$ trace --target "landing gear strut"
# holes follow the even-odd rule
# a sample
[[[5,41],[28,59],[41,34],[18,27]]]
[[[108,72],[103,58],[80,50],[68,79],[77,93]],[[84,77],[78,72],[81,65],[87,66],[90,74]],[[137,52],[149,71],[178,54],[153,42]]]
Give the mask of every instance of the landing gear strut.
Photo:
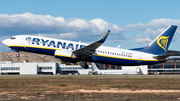
[[[87,69],[90,67],[88,66],[86,61],[82,61],[80,64],[82,68]]]

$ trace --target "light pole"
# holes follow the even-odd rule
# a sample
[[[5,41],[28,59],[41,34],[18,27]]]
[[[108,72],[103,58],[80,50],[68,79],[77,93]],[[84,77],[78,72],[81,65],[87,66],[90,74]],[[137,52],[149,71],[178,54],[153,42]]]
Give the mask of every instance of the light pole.
[[[13,72],[13,60],[11,60],[12,62],[12,67],[11,68]]]

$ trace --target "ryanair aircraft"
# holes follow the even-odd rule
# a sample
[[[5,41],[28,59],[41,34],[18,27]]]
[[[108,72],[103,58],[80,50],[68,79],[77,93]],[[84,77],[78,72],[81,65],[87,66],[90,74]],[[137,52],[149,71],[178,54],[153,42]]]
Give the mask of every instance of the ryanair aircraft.
[[[51,55],[55,56],[55,58],[59,58],[63,61],[74,62],[81,62],[81,66],[86,69],[88,68],[87,62],[97,62],[109,64],[119,65],[124,66],[128,66],[145,65],[154,64],[158,63],[165,62],[168,57],[172,55],[173,54],[166,54],[166,53],[171,42],[175,32],[177,28],[177,26],[173,25],[171,25],[148,45],[146,47],[127,50],[125,49],[102,46],[101,46],[105,41],[110,32],[110,30],[101,38],[97,41],[91,44],[89,44],[78,42],[64,40],[58,39],[49,38],[37,36],[23,35],[14,36],[9,39],[4,40],[3,43],[13,50],[18,51],[16,52],[23,51],[32,52],[37,53]]]

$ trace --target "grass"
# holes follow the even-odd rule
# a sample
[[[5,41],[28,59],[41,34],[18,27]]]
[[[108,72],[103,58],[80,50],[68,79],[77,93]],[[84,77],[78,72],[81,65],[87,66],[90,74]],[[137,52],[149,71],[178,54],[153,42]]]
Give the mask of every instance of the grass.
[[[127,94],[119,93],[121,94],[107,93],[84,93],[80,92],[74,93],[69,93],[66,91],[78,90],[76,89],[96,90],[100,91],[103,89],[113,89],[111,88],[122,90],[131,90],[133,91],[146,89],[153,90],[180,90],[180,76],[100,76],[93,76],[95,75],[87,76],[49,76],[45,75],[47,76],[0,76],[0,100],[7,99],[5,98],[12,100],[23,100],[22,97],[23,95],[23,98],[27,98],[29,100],[71,100],[87,100],[85,99],[94,100],[145,100],[149,100],[148,99],[150,95],[151,100],[167,100],[171,98],[171,99],[176,100],[179,98],[180,93],[176,93],[160,94],[162,93],[154,94],[149,94],[145,93],[139,94],[130,94],[132,93]],[[42,96],[39,95],[44,95]]]
[[[67,75],[59,76],[53,76],[55,75],[49,76],[48,75],[38,76],[34,75],[30,76],[18,76],[20,75],[14,76],[15,75],[11,76],[0,76],[0,80],[3,79],[97,79],[95,80],[102,79],[112,79],[110,80],[117,79],[179,79],[180,77],[180,76],[143,76],[145,75],[139,76],[127,76],[129,75],[125,76],[127,75],[123,76],[117,76],[119,75],[113,76],[109,75],[109,76],[100,75],[96,76],[97,75],[93,76],[95,75],[88,76],[90,75],[86,76],[81,76],[83,75],[75,76],[68,76],[70,75],[66,76]]]
[[[66,84],[61,84],[58,86],[65,87],[68,85]]]

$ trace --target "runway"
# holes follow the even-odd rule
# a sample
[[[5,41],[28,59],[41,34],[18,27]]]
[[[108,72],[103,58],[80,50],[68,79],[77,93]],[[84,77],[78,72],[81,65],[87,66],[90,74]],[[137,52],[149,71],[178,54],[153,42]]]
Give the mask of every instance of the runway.
[[[126,100],[175,100],[179,99],[180,89],[180,76],[151,76],[153,75],[148,76],[138,75],[134,76],[128,75],[79,75],[75,76],[59,75],[51,76],[53,75],[32,75],[30,76],[21,75],[17,76],[0,76],[0,100],[71,100]]]

